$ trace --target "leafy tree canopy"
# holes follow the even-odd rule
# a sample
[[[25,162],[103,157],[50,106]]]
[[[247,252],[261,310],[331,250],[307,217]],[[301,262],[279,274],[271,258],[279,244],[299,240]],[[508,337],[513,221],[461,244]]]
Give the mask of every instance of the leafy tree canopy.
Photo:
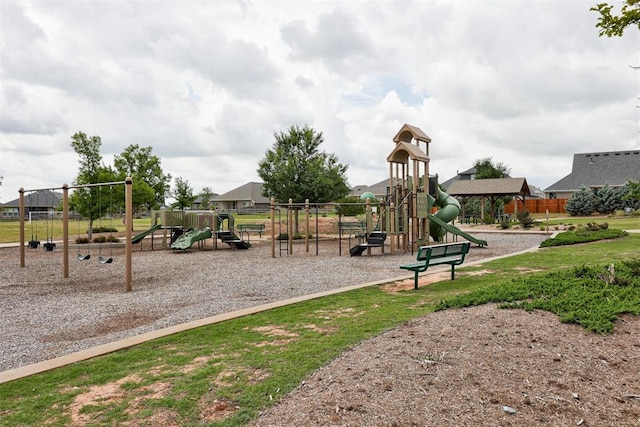
[[[286,203],[290,198],[296,203],[302,203],[307,199],[313,202],[331,202],[347,195],[349,191],[345,174],[348,166],[339,163],[336,155],[318,151],[324,140],[322,133],[318,132],[307,126],[301,128],[292,125],[287,132],[279,132],[274,135],[276,141],[271,149],[267,151],[264,158],[259,162],[257,171],[263,182],[263,195],[267,197],[274,197],[277,202]]]
[[[613,6],[606,3],[600,3],[590,9],[600,14],[596,27],[600,29],[599,36],[605,36],[610,37],[614,36],[621,37],[628,26],[636,26],[640,31],[640,0],[624,0],[619,16],[612,14]]]
[[[99,136],[88,136],[82,132],[78,132],[72,136],[71,144],[79,157],[79,170],[73,184],[79,186],[114,181],[116,176],[112,168],[105,166],[102,162],[102,157],[100,153],[101,140]],[[89,219],[89,237],[91,240],[92,221],[113,210],[112,204],[114,199],[112,187],[84,187],[75,189],[70,197],[70,205],[72,209]]]
[[[201,199],[201,208],[207,210],[205,209],[210,209],[212,206],[212,202],[214,194],[211,188],[209,187],[204,187],[201,191],[199,195]]]
[[[476,170],[475,179],[480,179],[503,178],[508,177],[510,173],[510,168],[501,162],[495,163],[493,162],[492,158],[485,158],[483,159],[479,159],[474,162],[473,166]]]
[[[166,195],[170,187],[171,175],[163,172],[161,165],[161,160],[156,156],[152,154],[152,147],[141,147],[137,144],[133,144],[124,149],[123,153],[114,157],[114,166],[120,180],[124,180],[128,176],[132,177],[133,181],[133,209],[137,211],[144,208],[153,208],[164,204]]]
[[[194,193],[189,181],[178,176],[175,180],[175,184],[174,189],[171,194],[177,200],[170,206],[173,208],[183,209],[183,210],[191,207],[197,197]]]

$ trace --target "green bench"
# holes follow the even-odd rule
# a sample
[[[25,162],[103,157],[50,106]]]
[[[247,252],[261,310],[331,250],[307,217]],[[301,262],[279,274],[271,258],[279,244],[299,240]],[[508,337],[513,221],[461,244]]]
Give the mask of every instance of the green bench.
[[[409,270],[415,272],[414,285],[414,289],[418,289],[418,279],[419,273],[427,270],[430,266],[447,264],[451,266],[451,280],[455,279],[455,266],[463,263],[466,255],[469,251],[470,246],[470,242],[463,242],[459,243],[451,243],[420,247],[417,256],[417,262],[400,266],[401,269]]]
[[[253,232],[259,233],[260,237],[261,237],[262,232],[264,232],[265,226],[264,224],[252,223],[254,224],[238,224],[236,227],[241,233],[244,232],[248,233]]]

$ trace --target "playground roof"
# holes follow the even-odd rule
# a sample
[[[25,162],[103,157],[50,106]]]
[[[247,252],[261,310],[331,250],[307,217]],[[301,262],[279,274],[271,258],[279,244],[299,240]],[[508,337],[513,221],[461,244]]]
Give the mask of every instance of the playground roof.
[[[606,183],[613,187],[622,186],[629,180],[635,180],[640,178],[640,151],[636,150],[623,151],[588,153],[582,153],[574,154],[571,173],[544,190],[546,192],[560,192],[577,191],[583,186],[588,188],[604,186]]]
[[[404,124],[403,126],[394,137],[393,140],[396,143],[401,141],[411,143],[412,138],[420,141],[427,142],[431,142],[431,138],[427,135],[419,128],[408,124]]]
[[[525,178],[494,178],[492,179],[485,179],[463,180],[454,181],[448,188],[447,193],[453,196],[508,196],[515,196],[513,195],[526,196],[531,194]]]
[[[403,163],[407,163],[407,159],[417,160],[422,161],[428,162],[429,158],[418,146],[407,142],[397,142],[396,146],[389,156],[387,158],[387,162]]]

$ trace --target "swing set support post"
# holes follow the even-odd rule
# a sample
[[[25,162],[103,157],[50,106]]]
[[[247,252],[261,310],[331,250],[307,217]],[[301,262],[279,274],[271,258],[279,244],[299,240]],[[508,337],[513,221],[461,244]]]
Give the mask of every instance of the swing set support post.
[[[24,221],[25,208],[24,195],[25,190],[21,187],[19,190],[19,215],[20,227],[19,231],[20,239],[20,267],[25,267],[25,250],[24,246],[25,244]]]
[[[50,188],[45,190],[63,190],[63,210],[62,214],[63,222],[62,226],[63,230],[63,278],[69,278],[69,213],[68,190],[71,188],[79,188],[125,184],[125,217],[126,231],[125,254],[125,291],[129,293],[132,289],[132,228],[133,222],[132,199],[132,186],[133,182],[131,177],[127,177],[124,181],[90,184],[74,186],[70,186],[65,183],[62,187]],[[40,191],[46,189],[30,190],[25,190],[22,186],[19,190],[20,236],[20,267],[25,267],[25,246],[24,223],[24,214],[25,210],[24,195],[25,191]]]

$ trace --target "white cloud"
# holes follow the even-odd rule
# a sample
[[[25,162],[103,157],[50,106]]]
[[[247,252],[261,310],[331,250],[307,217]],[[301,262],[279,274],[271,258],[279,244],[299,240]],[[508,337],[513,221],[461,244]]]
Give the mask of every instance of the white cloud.
[[[597,38],[596,16],[582,0],[489,2],[454,1],[350,2],[209,1],[173,2],[141,1],[79,2],[2,0],[0,8],[0,173],[4,178],[0,201],[13,200],[19,187],[32,188],[59,186],[76,178],[78,160],[69,143],[76,131],[102,137],[105,162],[131,144],[152,147],[167,173],[189,180],[195,190],[208,186],[220,194],[248,181],[257,181],[257,163],[274,143],[273,134],[294,125],[310,125],[325,135],[324,149],[348,164],[350,184],[371,184],[388,176],[386,157],[393,149],[392,137],[405,122],[419,127],[432,137],[430,170],[444,180],[470,167],[475,159],[490,157],[509,166],[514,176],[525,176],[530,184],[544,188],[569,173],[573,152],[640,149],[638,126],[638,72],[628,66],[638,64],[638,33],[631,29],[621,38]]]

